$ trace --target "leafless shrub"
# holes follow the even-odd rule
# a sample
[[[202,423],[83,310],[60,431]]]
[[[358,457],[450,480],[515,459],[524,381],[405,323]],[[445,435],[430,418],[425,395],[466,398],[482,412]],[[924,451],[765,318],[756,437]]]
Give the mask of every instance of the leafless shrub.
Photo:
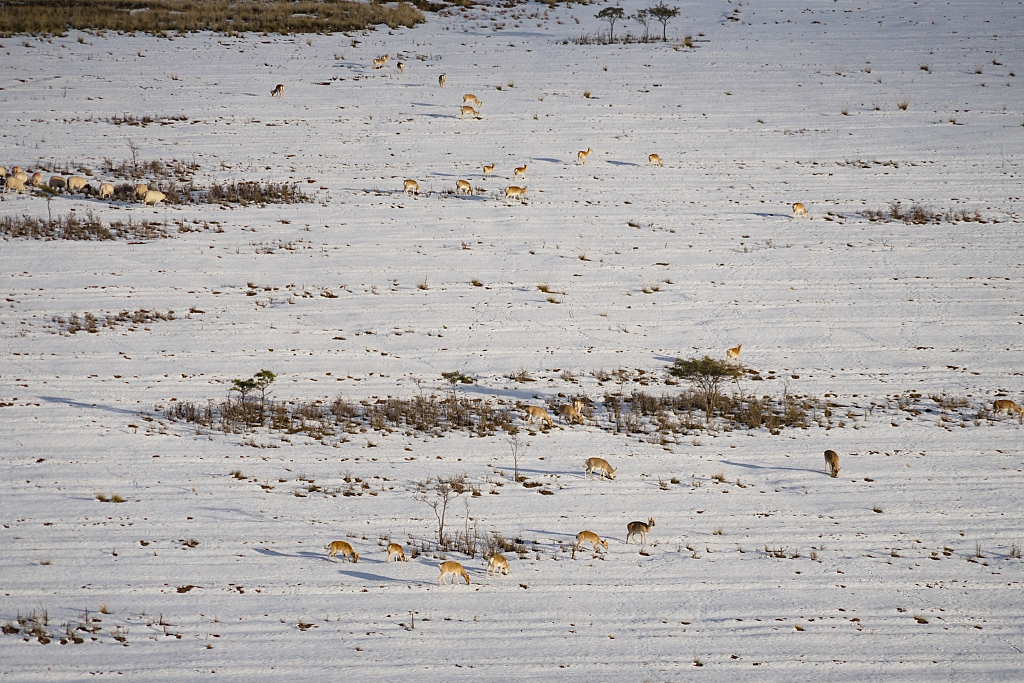
[[[87,212],[84,216],[70,214],[51,220],[26,216],[0,216],[0,236],[11,238],[53,240],[92,241],[125,239],[132,240],[148,240],[169,237],[171,233],[166,222],[162,223],[146,220],[138,221],[130,217],[127,222],[119,221],[105,223],[91,212]]]

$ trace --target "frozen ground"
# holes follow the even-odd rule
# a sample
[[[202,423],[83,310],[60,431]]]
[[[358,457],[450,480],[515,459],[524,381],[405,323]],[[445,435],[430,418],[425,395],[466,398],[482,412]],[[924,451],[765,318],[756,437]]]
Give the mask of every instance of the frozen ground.
[[[483,8],[431,16],[419,29],[308,37],[124,36],[2,39],[0,164],[91,173],[91,181],[128,182],[104,169],[128,159],[193,162],[196,188],[232,181],[297,182],[315,201],[281,206],[194,204],[151,207],[83,198],[4,195],[1,217],[93,214],[103,220],[165,220],[173,238],[100,242],[10,240],[0,243],[0,428],[1,515],[0,620],[0,680],[70,680],[122,674],[146,680],[265,679],[568,680],[1016,680],[1023,662],[1021,422],[987,413],[997,396],[1024,404],[1024,251],[1021,247],[1024,11],[1020,3],[783,2],[681,4],[667,44],[577,45],[563,40],[603,30],[595,6]],[[230,434],[164,418],[167,405],[223,399],[231,382],[266,368],[276,373],[275,401],[362,400],[443,392],[442,372],[461,371],[477,380],[457,391],[502,406],[586,397],[595,417],[585,425],[527,432],[517,409],[522,473],[553,495],[513,483],[511,450],[502,435],[428,437],[408,429],[358,432],[347,441],[277,433]],[[804,429],[614,434],[604,407],[607,393],[676,392],[663,370],[676,356],[722,355],[735,344],[764,381],[743,381],[739,391],[819,397],[835,404]],[[526,541],[507,578],[484,578],[484,560],[448,552],[469,569],[472,586],[438,587],[434,553],[387,565],[381,538],[421,547],[436,533],[432,510],[413,498],[421,481],[465,473],[483,495],[457,499],[448,523],[477,527]],[[894,200],[980,214],[985,221],[918,225],[867,220]],[[175,317],[67,334],[67,319],[145,309]],[[582,460],[597,454],[619,469],[614,483],[583,480]],[[345,538],[363,555],[357,565],[327,563],[324,544]],[[625,543],[627,521],[656,518],[646,552]],[[18,617],[47,613],[49,645],[14,628]],[[609,539],[607,552],[567,551],[582,528]],[[87,623],[98,629],[79,644],[58,644],[65,626]],[[458,118],[463,93],[481,98],[480,121]],[[823,449],[842,454],[839,478],[824,474]],[[528,186],[525,205],[502,201],[510,184]],[[481,190],[467,199],[452,195],[458,178]],[[945,411],[930,397],[944,394],[967,403]],[[600,383],[594,375],[622,368],[629,379]],[[793,201],[806,203],[812,220],[791,219]],[[420,197],[400,193],[406,177],[419,180]],[[369,484],[345,497],[346,476]],[[371,60],[387,51],[392,62],[375,72]],[[121,121],[153,117],[146,128]]]

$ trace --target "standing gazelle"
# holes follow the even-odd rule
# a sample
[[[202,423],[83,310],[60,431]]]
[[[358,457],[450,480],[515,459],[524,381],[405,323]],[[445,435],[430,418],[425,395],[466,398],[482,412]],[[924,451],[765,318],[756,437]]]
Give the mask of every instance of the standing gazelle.
[[[493,172],[496,164],[492,164],[483,166],[483,174],[485,178],[488,178]]]
[[[593,150],[589,148],[585,151],[579,151],[577,156],[577,160],[579,164],[584,165],[586,162],[587,157],[591,154]]]
[[[482,103],[475,95],[471,94],[464,94],[463,105],[466,105],[471,103],[475,103],[477,107],[481,107]]]
[[[646,544],[647,540],[647,533],[649,532],[650,528],[655,526],[655,521],[650,517],[647,523],[639,521],[630,522],[627,526],[628,535],[627,538],[627,542],[636,536],[640,537],[642,544]]]
[[[472,195],[472,189],[469,181],[465,180],[457,180],[456,187],[456,194],[463,194]]]
[[[485,578],[490,571],[492,576],[497,577],[498,573],[501,572],[508,576],[509,572],[509,568],[506,558],[499,554],[494,554],[490,559],[487,567],[485,570]]]
[[[837,478],[840,470],[839,461],[839,456],[834,450],[826,450],[824,453],[824,457],[826,464],[829,469],[829,473],[832,478]]]
[[[521,167],[514,168],[514,179],[517,179],[522,176],[525,180],[525,174],[527,170],[529,164],[525,164]]]
[[[438,78],[439,86],[443,88],[445,85],[446,79],[446,75],[444,74],[440,74]]]
[[[794,219],[802,215],[805,218],[809,218],[808,212],[805,207],[802,203],[797,202],[792,205],[793,211],[793,217]]]
[[[471,106],[467,105],[461,106],[461,118],[465,119],[467,115],[475,119],[480,119],[478,111]]]
[[[657,165],[663,168],[663,164],[662,160],[658,154],[650,154],[648,160],[648,166]]]
[[[737,347],[731,348],[727,350],[727,358],[730,360],[734,360],[739,358],[742,346],[743,345],[738,345]]]

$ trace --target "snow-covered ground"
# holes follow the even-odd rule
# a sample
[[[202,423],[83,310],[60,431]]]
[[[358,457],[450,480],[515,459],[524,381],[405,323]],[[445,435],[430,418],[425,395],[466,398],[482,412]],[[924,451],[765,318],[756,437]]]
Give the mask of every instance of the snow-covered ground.
[[[10,240],[0,243],[0,473],[0,626],[0,680],[72,680],[120,674],[146,680],[251,679],[672,681],[685,680],[1016,680],[1024,660],[1022,582],[1024,431],[1017,417],[990,416],[995,397],[1024,402],[1024,249],[1021,245],[1024,9],[1020,3],[682,2],[666,43],[581,46],[565,40],[605,30],[596,5],[483,7],[431,15],[420,28],[326,36],[93,36],[0,39],[0,165],[58,169],[124,184],[104,168],[130,160],[193,163],[196,188],[232,181],[295,182],[314,202],[260,206],[193,204],[150,207],[81,197],[4,195],[0,217],[87,215],[110,221],[166,220],[172,238],[97,242]],[[279,376],[269,390],[275,401],[367,401],[447,392],[441,373],[459,371],[477,380],[457,393],[505,407],[586,398],[588,424],[527,431],[519,408],[520,472],[540,489],[514,484],[507,437],[357,429],[347,440],[259,430],[243,436],[165,419],[173,402],[223,401],[232,382],[267,368]],[[742,343],[742,363],[761,372],[726,391],[819,399],[808,428],[615,433],[605,395],[678,392],[664,371],[674,358],[723,354]],[[456,499],[447,523],[524,541],[507,578],[484,578],[485,559],[447,552],[467,567],[472,585],[438,587],[435,551],[389,565],[382,538],[420,548],[437,535],[433,510],[413,497],[427,478],[463,475],[482,493]],[[860,212],[886,209],[891,201],[980,214],[985,223],[871,221]],[[175,316],[67,334],[69,318],[143,309]],[[618,469],[614,482],[583,479],[583,460],[597,454]],[[361,554],[358,564],[328,563],[323,545],[344,538]],[[656,519],[644,550],[625,543],[628,521]],[[609,540],[607,551],[568,551],[583,528]],[[482,99],[479,121],[459,118],[463,93]],[[16,621],[47,615],[45,645]],[[89,623],[83,644],[58,644],[66,627]],[[841,453],[839,478],[826,476],[823,450]],[[526,185],[526,203],[503,201],[507,185]],[[455,197],[455,180],[469,179],[477,194]],[[402,194],[404,179],[418,179],[419,197]],[[807,205],[811,220],[791,218],[795,201]],[[932,397],[944,394],[963,403],[943,410]],[[650,3],[624,2],[626,15]]]

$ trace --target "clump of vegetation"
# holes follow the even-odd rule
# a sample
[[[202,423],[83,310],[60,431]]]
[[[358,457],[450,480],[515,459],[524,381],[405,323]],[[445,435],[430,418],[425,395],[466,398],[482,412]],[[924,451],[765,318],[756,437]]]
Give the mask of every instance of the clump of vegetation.
[[[984,223],[989,222],[976,210],[972,211],[965,209],[949,209],[944,212],[935,210],[928,206],[915,201],[908,207],[904,207],[901,201],[895,200],[889,203],[888,210],[867,210],[860,212],[860,215],[872,221],[882,222],[901,221],[907,224],[936,224],[944,221],[952,223],[957,222],[975,222]]]
[[[55,332],[63,332],[67,334],[74,334],[80,331],[92,333],[98,333],[101,328],[113,328],[120,325],[129,325],[129,331],[135,331],[137,325],[145,325],[158,321],[170,321],[175,319],[173,309],[164,313],[143,309],[139,309],[133,312],[123,311],[117,314],[103,314],[97,315],[87,312],[80,317],[74,312],[67,318],[59,316],[52,316],[51,321],[56,324]]]
[[[0,6],[0,36],[25,35],[65,35],[68,29],[87,31],[143,32],[158,35],[204,31],[236,36],[247,32],[287,34],[315,33],[319,34],[368,29],[383,23],[393,30],[401,26],[412,28],[425,21],[424,13],[403,1],[394,8],[378,2],[367,3],[342,0],[267,2],[256,0],[192,0],[184,3],[173,0],[92,0],[88,3],[70,2],[63,0],[24,0],[16,4],[6,3]]]
[[[669,368],[669,374],[689,381],[703,398],[706,412],[706,420],[710,422],[716,405],[720,397],[722,384],[726,380],[738,378],[745,372],[741,364],[712,359],[709,355],[702,358],[678,359]]]
[[[166,222],[139,220],[129,217],[127,221],[113,221],[109,223],[103,221],[90,211],[84,215],[70,214],[53,218],[38,218],[27,216],[0,216],[0,236],[11,238],[50,240],[94,241],[123,239],[132,240],[147,240],[169,237],[171,233]]]
[[[258,204],[283,203],[287,204],[294,203],[311,202],[312,198],[301,191],[296,184],[266,182],[244,181],[221,185],[215,182],[211,185],[206,194],[206,202],[211,203],[237,203],[244,206],[251,203]]]

